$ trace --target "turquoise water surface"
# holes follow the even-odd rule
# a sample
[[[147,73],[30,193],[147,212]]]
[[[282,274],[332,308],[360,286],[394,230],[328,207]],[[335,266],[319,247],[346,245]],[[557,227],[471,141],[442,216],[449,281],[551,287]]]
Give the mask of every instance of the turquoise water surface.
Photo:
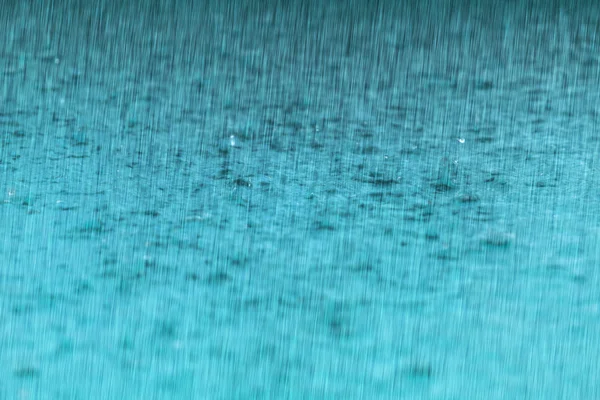
[[[0,399],[590,399],[599,398],[600,310],[600,11],[583,3],[512,5],[499,2],[253,2],[249,1],[59,2],[7,2],[0,14],[0,231]]]

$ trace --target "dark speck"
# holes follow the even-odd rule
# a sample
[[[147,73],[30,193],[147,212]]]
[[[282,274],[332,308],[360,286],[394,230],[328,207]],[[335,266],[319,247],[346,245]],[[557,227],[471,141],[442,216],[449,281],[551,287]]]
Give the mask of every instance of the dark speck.
[[[199,280],[199,276],[195,273],[187,273],[185,276],[185,280],[188,281],[195,282]]]
[[[425,239],[429,241],[435,241],[439,240],[440,236],[438,234],[430,233],[425,235]]]
[[[335,229],[335,227],[333,225],[326,223],[322,221],[317,221],[314,226],[316,231],[334,231]]]
[[[247,264],[248,260],[246,257],[237,257],[230,260],[231,264],[231,265],[238,266],[242,266],[246,264]]]
[[[16,377],[24,379],[27,378],[34,378],[39,375],[39,371],[38,369],[34,367],[29,366],[27,367],[23,367],[15,369],[13,372]]]
[[[434,184],[433,187],[437,193],[443,193],[451,191],[454,189],[452,186],[446,184],[440,183],[436,184]]]
[[[430,364],[427,364],[415,363],[408,368],[408,374],[414,378],[427,378],[427,379],[431,378],[433,371],[432,373],[432,368]]]
[[[369,197],[370,197],[376,200],[382,202],[386,194],[382,192],[371,192],[373,193],[369,193]]]
[[[163,321],[158,324],[157,331],[158,336],[165,338],[172,338],[175,336],[176,332],[176,328],[174,324],[169,322]]]
[[[492,82],[488,80],[481,82],[479,86],[478,87],[479,90],[490,90],[494,88],[493,82]]]
[[[372,264],[368,263],[363,263],[365,264],[360,264],[353,267],[352,270],[356,271],[357,272],[362,272],[369,273],[375,270]]]
[[[339,318],[332,318],[334,319],[330,320],[328,325],[330,330],[330,332],[334,337],[339,338],[349,337],[350,333],[348,329],[347,329]]]
[[[239,187],[251,187],[252,185],[250,181],[242,178],[238,178],[233,181],[234,185],[238,186]]]
[[[479,201],[480,200],[478,196],[471,194],[464,194],[458,197],[458,201],[462,203],[474,203]]]
[[[231,278],[227,273],[223,272],[218,272],[210,275],[207,279],[207,283],[212,284],[223,284],[231,280]]]
[[[119,261],[115,258],[106,258],[103,260],[103,264],[107,266],[112,265],[116,265],[118,262]]]
[[[360,149],[360,153],[366,155],[373,155],[378,153],[380,149],[375,146],[367,146]]]
[[[388,186],[393,185],[398,183],[398,181],[394,179],[374,179],[370,182],[372,185],[379,186]]]
[[[317,150],[321,149],[325,146],[324,145],[316,141],[312,141],[310,144],[310,148]]]

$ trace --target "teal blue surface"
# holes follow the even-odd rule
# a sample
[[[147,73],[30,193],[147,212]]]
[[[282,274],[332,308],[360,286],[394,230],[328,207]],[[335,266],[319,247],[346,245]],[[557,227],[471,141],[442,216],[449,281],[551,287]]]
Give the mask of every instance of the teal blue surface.
[[[598,399],[600,312],[600,113],[599,20],[597,8],[447,2],[399,3],[297,4],[230,1],[138,4],[14,2],[0,10],[3,33],[0,54],[0,399]]]

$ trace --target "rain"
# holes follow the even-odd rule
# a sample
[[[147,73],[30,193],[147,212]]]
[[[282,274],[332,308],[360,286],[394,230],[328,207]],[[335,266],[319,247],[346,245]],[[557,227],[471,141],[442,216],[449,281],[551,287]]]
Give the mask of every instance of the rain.
[[[600,312],[600,9],[591,1],[332,0],[3,1],[0,12],[0,399],[593,399],[599,396]]]

